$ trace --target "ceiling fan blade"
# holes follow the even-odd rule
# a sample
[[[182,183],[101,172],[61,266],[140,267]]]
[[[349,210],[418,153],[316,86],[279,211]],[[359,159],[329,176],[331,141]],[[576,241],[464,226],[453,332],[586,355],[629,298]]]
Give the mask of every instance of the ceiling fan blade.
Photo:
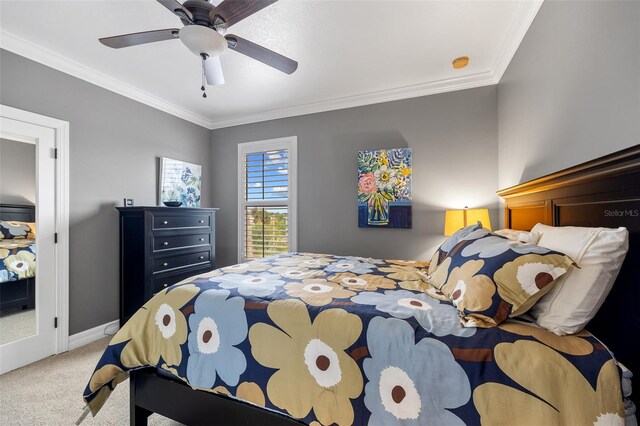
[[[215,9],[210,12],[210,17],[211,21],[216,27],[227,28],[268,6],[276,2],[278,0],[223,0]]]
[[[121,48],[167,40],[172,40],[178,38],[179,29],[175,28],[170,29],[166,29],[142,32],[109,37],[98,39],[104,45],[113,48]]]
[[[229,48],[279,70],[287,74],[291,74],[298,68],[298,63],[295,61],[259,45],[235,35],[228,35],[224,37],[227,39]]]
[[[204,68],[206,80],[208,85],[223,85],[225,82],[219,57],[208,57],[204,62]]]
[[[156,0],[166,8],[181,18],[186,18],[190,21],[193,21],[193,16],[191,12],[181,4],[174,0]]]

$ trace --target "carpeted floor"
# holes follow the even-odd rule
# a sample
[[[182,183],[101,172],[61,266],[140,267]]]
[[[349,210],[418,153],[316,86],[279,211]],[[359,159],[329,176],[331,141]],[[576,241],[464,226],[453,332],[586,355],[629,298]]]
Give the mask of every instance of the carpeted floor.
[[[52,357],[0,376],[0,424],[4,426],[15,425],[73,425],[83,411],[82,393],[98,360],[110,338],[105,338],[75,350]],[[82,424],[87,426],[96,425],[129,425],[129,408],[128,404],[129,386],[127,381],[117,387],[103,408],[94,419],[89,414]],[[149,425],[158,425],[175,426],[180,424],[155,414],[149,418]]]
[[[26,310],[19,310],[0,316],[0,344],[2,344],[10,342],[34,335],[36,330],[36,320],[35,309],[30,309]]]

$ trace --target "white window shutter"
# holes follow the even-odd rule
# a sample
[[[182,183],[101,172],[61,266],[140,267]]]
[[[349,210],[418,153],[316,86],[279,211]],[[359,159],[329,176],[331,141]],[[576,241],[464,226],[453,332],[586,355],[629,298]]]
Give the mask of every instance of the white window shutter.
[[[255,259],[296,250],[295,231],[295,186],[296,142],[295,137],[273,140],[240,144],[238,153],[239,179],[239,261]]]

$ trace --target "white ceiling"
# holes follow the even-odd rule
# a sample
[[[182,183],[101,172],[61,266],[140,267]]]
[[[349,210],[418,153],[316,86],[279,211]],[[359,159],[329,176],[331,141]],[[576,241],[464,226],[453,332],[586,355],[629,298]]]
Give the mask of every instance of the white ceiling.
[[[62,1],[1,0],[0,5],[0,47],[17,53],[209,128],[216,128],[257,121],[394,100],[498,83],[543,0],[461,1],[375,1],[281,0],[232,27],[229,31],[297,60],[300,66],[294,74],[287,75],[233,51],[227,51],[221,58],[226,85],[207,87],[208,99],[201,98],[200,60],[176,40],[116,50],[101,45],[97,38],[126,33],[182,26],[180,20],[154,0],[104,0]],[[451,61],[462,54],[470,57],[469,67],[461,70],[452,69]]]

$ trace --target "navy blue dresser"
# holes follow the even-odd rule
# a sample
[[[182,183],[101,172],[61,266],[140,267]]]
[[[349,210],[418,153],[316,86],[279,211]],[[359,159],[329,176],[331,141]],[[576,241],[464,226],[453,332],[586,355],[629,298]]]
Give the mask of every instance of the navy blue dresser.
[[[120,214],[120,322],[121,326],[148,300],[156,293],[169,286],[192,276],[215,269],[215,214],[218,209],[153,207],[116,207]]]

